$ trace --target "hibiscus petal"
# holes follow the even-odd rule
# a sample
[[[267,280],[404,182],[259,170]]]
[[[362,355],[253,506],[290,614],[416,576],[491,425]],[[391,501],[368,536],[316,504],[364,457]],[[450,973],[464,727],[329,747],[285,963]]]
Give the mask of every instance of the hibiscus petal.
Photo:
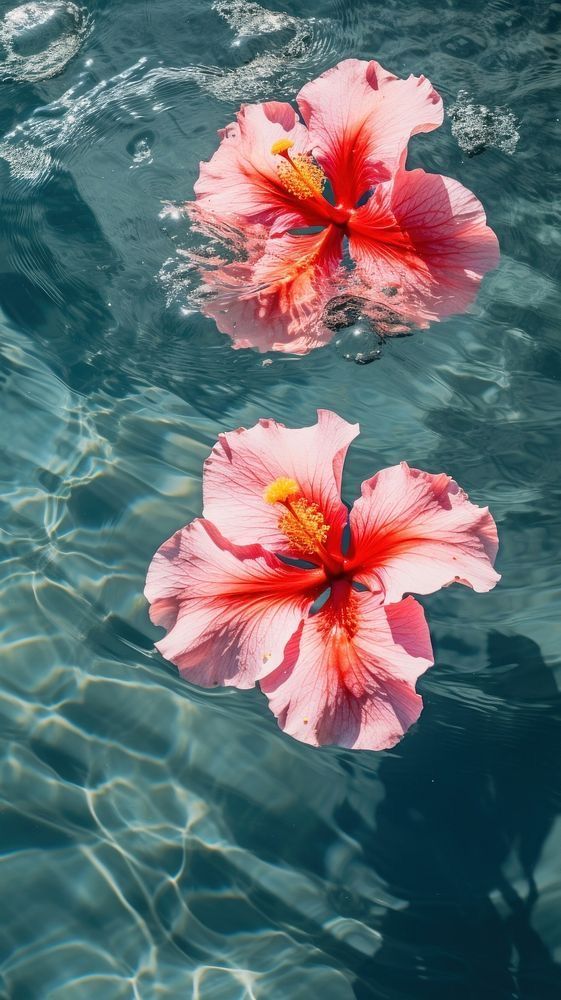
[[[487,508],[481,508],[470,502],[457,483],[445,474],[433,475],[402,464],[381,471],[362,485],[362,496],[355,502],[350,515],[351,540],[347,566],[354,571],[356,579],[375,591],[383,591],[387,604],[397,601],[407,592],[428,594],[454,582],[461,582],[479,592],[491,590],[501,577],[493,568],[498,546],[496,525]]]
[[[358,432],[358,425],[351,425],[332,411],[318,410],[318,423],[309,427],[290,429],[273,420],[261,420],[254,427],[221,434],[205,464],[203,480],[204,515],[214,522],[222,533],[239,545],[247,544],[257,537],[265,548],[286,555],[297,556],[288,539],[279,529],[280,506],[266,503],[263,497],[264,491],[278,478],[294,479],[305,499],[318,506],[330,528],[326,544],[330,552],[340,553],[341,535],[347,522],[348,512],[340,497],[342,470],[347,448]]]
[[[306,620],[287,646],[284,659],[276,671],[260,680],[260,686],[265,693],[282,729],[295,738],[312,745],[336,744],[348,748],[378,750],[394,746],[420,715],[423,701],[415,691],[415,681],[433,662],[429,631],[421,606],[411,597],[397,604],[381,606],[371,594],[355,592],[345,584],[339,584],[339,588],[319,612]]]
[[[238,113],[236,121],[220,131],[221,143],[209,162],[200,164],[200,175],[194,187],[198,204],[205,210],[211,211],[222,217],[235,217],[249,222],[267,225],[272,235],[283,233],[294,227],[319,224],[317,214],[310,201],[299,199],[289,193],[279,180],[278,168],[281,160],[270,151],[273,144],[281,139],[288,139],[293,143],[292,154],[305,153],[309,147],[307,130],[298,120],[295,112],[289,104],[278,102],[269,102],[264,104],[244,105]]]
[[[426,78],[410,76],[405,80],[398,79],[374,61],[347,59],[303,87],[296,99],[309,132],[309,146],[331,180],[336,200],[347,208],[354,208],[362,196],[375,184],[392,176],[401,161],[411,135],[430,131],[442,124],[443,116],[442,100]]]
[[[323,322],[325,306],[335,293],[341,257],[342,236],[339,230],[329,227],[321,232],[294,236],[289,234],[260,241],[256,233],[248,244],[250,260],[228,264],[216,270],[203,269],[205,299],[202,305],[203,312],[214,319],[220,331],[232,337],[234,348],[252,348],[262,352],[275,351],[303,354],[328,342],[334,334]]]
[[[202,686],[229,685],[245,688],[253,687],[258,677],[275,667],[282,661],[285,647],[325,584],[322,571],[305,570],[286,565],[258,545],[239,547],[230,545],[212,524],[199,519],[174,534],[157,551],[148,570],[145,595],[151,605],[150,614],[153,623],[169,629],[168,634],[156,644],[161,654],[176,665],[187,679]]]
[[[428,174],[421,170],[407,171],[402,170],[389,182],[380,185],[366,204],[353,215],[349,222],[349,251],[356,265],[355,279],[362,285],[363,293],[377,304],[383,302],[397,313],[421,323],[463,310],[474,300],[483,275],[499,263],[499,250],[496,235],[486,224],[485,211],[475,195],[454,180],[440,175]]]

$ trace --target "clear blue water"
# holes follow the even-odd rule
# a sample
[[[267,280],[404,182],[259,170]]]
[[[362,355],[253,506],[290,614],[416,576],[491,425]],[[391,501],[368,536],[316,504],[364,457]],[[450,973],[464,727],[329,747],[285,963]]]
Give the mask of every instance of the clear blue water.
[[[315,1],[277,4],[274,15],[244,0],[91,0],[82,4],[45,0],[19,8],[5,0],[0,5],[0,205],[2,604],[0,791],[0,997],[18,1000],[114,1000],[197,997],[206,1000],[451,1000],[544,1000],[561,996],[561,697],[559,693],[560,394],[559,111],[561,6],[557,3],[462,0]],[[425,599],[437,664],[418,684],[427,705],[419,723],[395,750],[379,754],[308,748],[281,735],[260,693],[188,687],[157,654],[142,592],[146,567],[159,542],[201,510],[201,465],[219,431],[270,416],[294,425],[310,423],[319,404],[363,426],[347,465],[344,494],[349,501],[375,469],[399,460],[454,475],[479,503],[489,503],[500,525],[502,585],[486,596],[454,587]],[[397,74],[425,72],[452,108],[461,90],[460,111],[437,132],[413,141],[409,163],[456,177],[480,196],[502,244],[501,268],[486,278],[471,312],[383,346],[381,359],[363,367],[344,360],[335,344],[299,359],[235,351],[210,321],[189,310],[177,253],[189,240],[184,219],[161,218],[163,202],[189,199],[199,167],[241,100],[291,97],[306,80],[348,55],[376,58]]]

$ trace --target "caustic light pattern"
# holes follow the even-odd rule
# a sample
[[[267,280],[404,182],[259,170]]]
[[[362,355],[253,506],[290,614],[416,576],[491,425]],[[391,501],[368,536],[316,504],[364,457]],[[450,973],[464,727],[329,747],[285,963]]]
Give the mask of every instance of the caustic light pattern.
[[[235,260],[216,259],[213,267],[201,266],[206,295],[203,308],[233,340],[234,346],[304,353],[329,341],[334,332],[324,321],[327,303],[340,294],[358,298],[367,317],[391,314],[397,332],[411,325],[423,326],[465,308],[473,301],[483,275],[498,263],[498,242],[475,195],[450,177],[405,168],[408,142],[413,135],[435,129],[443,122],[443,101],[424,76],[399,79],[375,62],[348,59],[305,85],[296,98],[302,121],[289,103],[271,102],[242,106],[236,121],[221,131],[221,144],[208,163],[202,163],[195,187],[196,201],[187,207],[196,229],[229,246]]]
[[[344,458],[359,429],[331,411],[319,410],[316,425],[292,430],[272,420],[261,420],[254,427],[221,434],[203,468],[204,515],[178,531],[158,549],[148,570],[146,591],[152,622],[168,632],[156,645],[190,682],[204,686],[229,685],[247,689],[258,683],[284,732],[311,745],[336,744],[348,748],[377,750],[395,745],[420,715],[423,701],[415,689],[416,680],[433,662],[429,631],[421,605],[407,593],[428,594],[457,581],[481,593],[494,587],[499,578],[493,567],[498,545],[495,523],[487,508],[476,507],[451,478],[410,468],[406,463],[382,470],[362,484],[361,496],[349,512],[340,495]]]

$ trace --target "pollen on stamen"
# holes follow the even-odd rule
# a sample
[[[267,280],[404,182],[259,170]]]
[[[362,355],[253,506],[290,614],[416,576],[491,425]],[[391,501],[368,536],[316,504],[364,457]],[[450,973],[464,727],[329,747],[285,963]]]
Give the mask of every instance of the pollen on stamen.
[[[273,143],[271,147],[271,153],[274,155],[281,154],[285,152],[294,146],[294,142],[291,139],[282,138]]]
[[[284,159],[277,165],[277,172],[278,178],[283,187],[291,194],[302,200],[313,197],[322,196],[324,186],[327,179],[323,171],[312,159],[308,154],[298,154],[291,159]]]
[[[263,494],[263,498],[265,502],[272,505],[279,502],[283,504],[289,497],[299,493],[300,490],[295,480],[285,477],[279,477],[267,486]]]
[[[296,551],[303,555],[311,555],[317,552],[319,547],[324,546],[330,527],[325,521],[323,514],[316,504],[303,498],[291,502],[289,510],[279,519],[279,528],[286,536]]]

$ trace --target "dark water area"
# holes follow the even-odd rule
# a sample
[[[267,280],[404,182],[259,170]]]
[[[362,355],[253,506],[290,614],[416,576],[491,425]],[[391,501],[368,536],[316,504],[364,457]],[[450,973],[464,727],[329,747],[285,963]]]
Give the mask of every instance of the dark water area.
[[[561,317],[559,203],[561,4],[544,2],[390,0],[384,3],[318,0],[265,7],[229,0],[42,0],[22,5],[0,1],[0,307],[2,618],[0,769],[0,997],[12,1000],[115,1000],[168,998],[299,1000],[546,1000],[561,997],[561,713],[559,641]],[[310,748],[280,733],[261,693],[190,687],[152,648],[160,632],[150,625],[142,592],[147,564],[161,541],[201,512],[201,466],[218,433],[269,416],[295,427],[314,422],[318,405],[362,426],[347,462],[343,495],[350,502],[375,470],[399,461],[454,476],[477,503],[489,505],[499,525],[501,584],[488,595],[453,587],[423,599],[435,646],[435,665],[417,684],[426,704],[420,720],[395,749],[378,753]],[[189,246],[187,221],[169,208],[191,198],[199,162],[213,154],[217,134],[244,100],[291,99],[306,81],[348,56],[374,58],[399,76],[424,73],[443,96],[448,114],[441,130],[412,140],[408,164],[455,177],[479,196],[501,244],[501,266],[487,276],[470,311],[407,337],[386,341],[373,364],[354,364],[338,340],[302,358],[232,350],[230,340],[190,306],[179,251]]]

